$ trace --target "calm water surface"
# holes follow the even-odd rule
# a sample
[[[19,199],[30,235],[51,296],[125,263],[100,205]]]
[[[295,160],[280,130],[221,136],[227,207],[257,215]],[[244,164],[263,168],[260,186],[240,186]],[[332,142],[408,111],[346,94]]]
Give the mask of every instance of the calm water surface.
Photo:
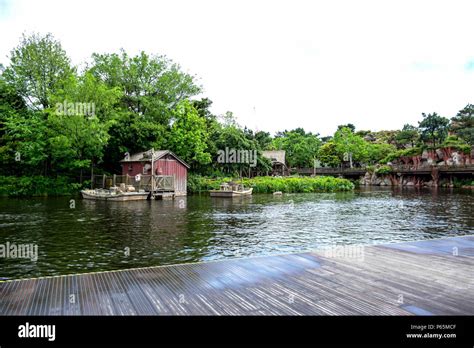
[[[426,239],[474,233],[474,192],[469,190],[415,189],[388,189],[375,188],[346,193],[288,194],[278,197],[270,195],[256,195],[247,198],[227,199],[198,196],[185,197],[171,201],[114,202],[86,201],[76,197],[75,209],[70,209],[70,197],[19,199],[0,199],[0,244],[36,244],[38,248],[38,260],[0,258],[0,278],[8,279],[75,273],[181,263],[240,257],[296,252],[337,245],[358,244],[373,244]]]

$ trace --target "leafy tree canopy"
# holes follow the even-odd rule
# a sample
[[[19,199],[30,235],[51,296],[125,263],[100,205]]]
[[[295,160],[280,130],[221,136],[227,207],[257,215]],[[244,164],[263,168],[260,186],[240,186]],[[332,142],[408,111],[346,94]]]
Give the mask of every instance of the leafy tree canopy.
[[[469,104],[458,112],[456,116],[451,119],[451,130],[457,135],[469,144],[474,146],[474,105]]]
[[[421,134],[421,139],[432,144],[433,148],[440,144],[448,135],[448,131],[449,119],[441,116],[434,112],[435,113],[428,114],[422,113],[423,120],[419,122],[419,127]]]

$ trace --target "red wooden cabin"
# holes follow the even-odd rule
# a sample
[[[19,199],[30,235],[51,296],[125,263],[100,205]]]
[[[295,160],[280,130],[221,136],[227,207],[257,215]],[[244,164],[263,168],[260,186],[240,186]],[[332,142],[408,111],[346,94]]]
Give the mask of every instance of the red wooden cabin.
[[[172,152],[168,150],[160,150],[154,151],[153,166],[154,166],[153,173],[155,175],[168,175],[174,177],[174,189],[176,197],[186,195],[187,189],[187,172],[190,167],[189,165]],[[121,162],[122,170],[122,175],[135,176],[139,174],[144,175],[152,175],[151,160],[151,151],[146,151],[126,156]]]

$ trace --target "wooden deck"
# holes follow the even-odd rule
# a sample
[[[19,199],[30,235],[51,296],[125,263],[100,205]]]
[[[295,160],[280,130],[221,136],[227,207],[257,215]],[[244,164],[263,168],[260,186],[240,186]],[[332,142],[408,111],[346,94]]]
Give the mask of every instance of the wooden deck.
[[[337,251],[333,254],[323,251],[169,266],[10,281],[0,283],[0,314],[5,315],[474,315],[474,235],[433,240],[364,247],[361,254],[343,256]]]

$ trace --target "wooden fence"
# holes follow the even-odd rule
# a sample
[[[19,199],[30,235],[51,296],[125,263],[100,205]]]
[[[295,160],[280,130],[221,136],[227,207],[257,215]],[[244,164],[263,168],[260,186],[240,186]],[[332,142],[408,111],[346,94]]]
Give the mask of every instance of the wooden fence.
[[[435,167],[429,166],[416,166],[412,164],[410,165],[399,165],[391,166],[391,173],[416,174],[430,174],[433,169],[443,173],[470,173],[474,172],[474,164],[468,164],[436,166]],[[301,168],[295,169],[295,172],[301,175],[313,175],[314,173],[317,175],[364,175],[367,170],[366,168],[336,168],[325,167],[321,168]]]
[[[152,175],[139,175],[135,176],[123,175],[114,175],[110,176],[102,175],[94,175],[92,179],[92,189],[99,188],[108,189],[111,187],[120,187],[123,183],[125,186],[132,185],[137,192],[141,190],[148,191],[152,190]],[[154,191],[174,191],[174,176],[158,175],[153,175],[154,185]]]

